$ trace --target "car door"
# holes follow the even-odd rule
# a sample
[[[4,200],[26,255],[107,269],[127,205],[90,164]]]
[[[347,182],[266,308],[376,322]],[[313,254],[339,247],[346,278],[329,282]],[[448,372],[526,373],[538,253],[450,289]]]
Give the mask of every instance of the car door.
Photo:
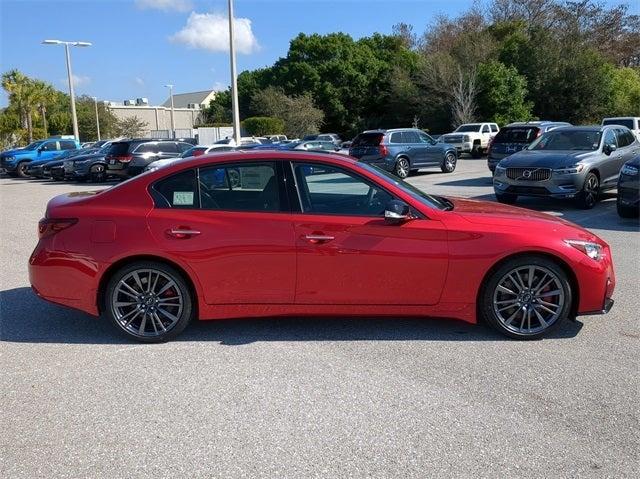
[[[412,130],[402,131],[402,139],[406,152],[410,159],[412,167],[426,164],[426,146],[421,142],[417,132]]]
[[[56,158],[61,152],[59,146],[59,141],[48,141],[39,147],[38,154],[38,160],[51,160]]]
[[[295,291],[296,257],[292,219],[281,181],[280,167],[277,162],[259,161],[221,165],[216,164],[175,174],[154,184],[151,191],[156,206],[148,216],[148,225],[161,249],[177,255],[193,269],[201,285],[207,304],[293,304]]]
[[[401,225],[391,225],[384,221],[384,207],[393,197],[386,189],[348,169],[324,163],[293,162],[291,173],[295,179],[296,196],[300,203],[300,213],[293,215],[297,253],[297,276],[295,300],[297,304],[388,305],[423,305],[436,304],[440,298],[448,266],[448,250],[445,229],[441,222],[418,218]]]
[[[442,161],[442,147],[435,142],[430,136],[425,133],[419,132],[418,134],[420,141],[423,146],[425,153],[424,155],[425,159],[425,163],[430,164],[440,164]]]
[[[608,187],[616,183],[622,164],[622,153],[618,148],[616,129],[610,128],[604,131],[602,160],[598,166],[601,177],[601,185],[604,187]],[[604,152],[605,146],[612,145],[616,147],[616,150],[607,155]]]
[[[490,128],[488,124],[483,124],[481,130],[482,139],[481,142],[481,147],[486,148],[492,135]]]

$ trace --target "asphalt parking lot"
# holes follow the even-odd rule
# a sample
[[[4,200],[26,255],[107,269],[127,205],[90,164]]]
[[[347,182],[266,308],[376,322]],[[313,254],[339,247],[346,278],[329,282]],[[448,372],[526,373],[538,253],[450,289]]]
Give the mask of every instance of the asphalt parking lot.
[[[639,346],[640,274],[640,238],[638,221],[618,218],[613,194],[589,211],[576,210],[571,203],[526,199],[518,205],[556,214],[591,229],[611,244],[618,277],[613,312],[566,323],[546,340],[527,342],[510,341],[486,328],[452,321],[421,319],[287,319],[222,321],[195,323],[175,342],[158,345],[135,344],[123,339],[104,321],[43,302],[28,289],[27,260],[37,240],[36,227],[48,200],[59,193],[97,188],[87,185],[1,178],[0,183],[1,252],[0,299],[1,442],[0,473],[2,477],[540,477],[637,477],[640,472]],[[454,174],[422,173],[411,177],[410,182],[431,193],[494,200],[486,160],[463,159]]]

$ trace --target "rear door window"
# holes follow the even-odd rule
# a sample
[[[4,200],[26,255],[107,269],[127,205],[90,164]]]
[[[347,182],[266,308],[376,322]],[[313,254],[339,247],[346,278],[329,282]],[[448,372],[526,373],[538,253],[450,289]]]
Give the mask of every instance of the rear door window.
[[[488,125],[484,125],[482,128],[482,133],[490,133],[490,129]]]
[[[76,149],[76,145],[74,141],[66,141],[62,140],[64,141],[60,141],[60,148],[63,150],[71,150]]]
[[[420,143],[420,140],[418,135],[417,132],[413,131],[406,131],[402,132],[403,143],[412,143],[410,144]]]
[[[156,153],[159,151],[159,147],[157,143],[144,143],[140,145],[135,149],[136,154],[137,153]]]
[[[275,163],[271,162],[259,162],[214,166],[200,169],[199,174],[200,200],[203,209],[230,211],[252,211],[277,212],[281,210],[279,184]]]
[[[151,191],[156,207],[163,208],[196,209],[200,207],[200,201],[197,186],[196,174],[195,170],[191,169],[170,176],[157,182],[152,186]]]
[[[158,147],[157,151],[165,153],[176,153],[179,151],[175,142],[160,142],[159,144],[158,142]]]
[[[46,142],[41,148],[42,151],[56,151],[59,149],[58,146],[58,142],[54,141],[49,141],[51,142]]]
[[[390,135],[390,142],[393,143],[402,143],[402,136],[401,132],[395,132]]]
[[[491,127],[491,131],[494,132],[498,132],[499,130],[498,125],[496,124],[491,124],[490,127]]]

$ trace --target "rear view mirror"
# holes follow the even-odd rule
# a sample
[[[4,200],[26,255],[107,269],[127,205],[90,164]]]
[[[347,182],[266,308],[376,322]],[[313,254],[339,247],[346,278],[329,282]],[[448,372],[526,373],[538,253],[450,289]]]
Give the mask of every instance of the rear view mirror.
[[[386,222],[390,224],[399,224],[405,222],[411,218],[409,205],[402,201],[398,200],[391,200],[386,205],[384,214]]]

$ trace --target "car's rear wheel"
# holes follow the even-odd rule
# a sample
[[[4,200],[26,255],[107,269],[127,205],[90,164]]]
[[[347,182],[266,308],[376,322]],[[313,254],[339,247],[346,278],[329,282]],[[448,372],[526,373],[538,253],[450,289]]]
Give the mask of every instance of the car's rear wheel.
[[[98,183],[106,181],[106,170],[104,165],[100,164],[95,164],[90,169],[89,178],[91,182],[95,182]]]
[[[599,188],[600,188],[598,176],[590,171],[585,178],[582,190],[576,197],[576,202],[577,206],[583,209],[590,209],[594,207],[598,200],[599,196]]]
[[[516,339],[536,339],[546,334],[557,326],[569,316],[573,297],[570,283],[566,274],[556,262],[542,256],[528,255],[509,260],[498,268],[487,280],[480,299],[480,311],[485,321],[501,333]]]
[[[515,204],[517,200],[518,196],[514,194],[503,194],[495,193],[496,198],[499,203],[508,204]]]
[[[619,216],[623,218],[637,218],[640,214],[640,208],[622,204],[618,196],[617,203],[617,211]]]
[[[30,164],[26,161],[24,161],[17,164],[16,171],[17,176],[21,178],[27,178],[28,176],[27,170],[28,168],[28,164]]]
[[[105,292],[105,311],[112,323],[122,332],[129,337],[144,342],[163,342],[174,338],[182,332],[190,322],[193,312],[192,297],[190,289],[183,277],[176,269],[162,263],[145,261],[130,264],[117,271],[110,279]]]
[[[450,173],[454,171],[457,163],[457,159],[456,155],[452,152],[448,152],[445,157],[441,165],[441,171],[445,173]]]
[[[410,164],[408,159],[402,157],[397,160],[395,165],[394,172],[398,177],[403,179],[408,177],[410,172]]]

